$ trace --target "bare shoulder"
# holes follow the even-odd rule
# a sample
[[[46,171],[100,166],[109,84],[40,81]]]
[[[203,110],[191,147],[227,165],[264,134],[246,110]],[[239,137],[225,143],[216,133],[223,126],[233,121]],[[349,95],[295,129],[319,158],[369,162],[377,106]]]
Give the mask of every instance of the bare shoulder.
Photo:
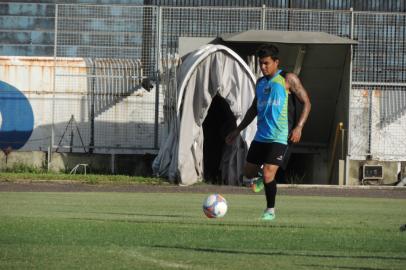
[[[290,85],[288,86],[294,87],[298,85],[301,85],[301,82],[298,76],[294,73],[287,73],[286,76],[286,82]]]
[[[310,105],[310,100],[308,95],[298,76],[296,74],[292,73],[287,73],[286,75],[286,79],[285,81],[287,90],[295,94],[298,99],[303,103]]]
[[[286,74],[286,79],[292,79],[290,80],[294,79],[293,80],[299,79],[297,75],[295,73],[289,72],[287,73]]]
[[[287,73],[286,76],[286,87],[287,87],[289,91],[296,93],[302,91],[304,91],[304,88],[299,78],[296,74],[292,73]]]

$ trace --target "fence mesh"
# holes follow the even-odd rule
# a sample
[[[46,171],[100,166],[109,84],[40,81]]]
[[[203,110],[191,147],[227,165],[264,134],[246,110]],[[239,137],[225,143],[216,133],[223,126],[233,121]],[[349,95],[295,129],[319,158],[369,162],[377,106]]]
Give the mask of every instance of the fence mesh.
[[[158,148],[156,141],[165,137],[165,129],[170,121],[176,99],[176,84],[173,79],[176,74],[175,62],[179,37],[215,37],[221,34],[256,29],[295,31],[319,31],[354,39],[360,43],[353,48],[352,80],[354,84],[350,94],[350,155],[357,156],[371,155],[400,157],[406,155],[406,147],[392,149],[391,142],[401,140],[405,130],[404,112],[406,105],[405,95],[406,71],[405,41],[406,37],[406,15],[401,13],[378,13],[339,11],[262,8],[178,7],[58,5],[57,22],[56,57],[80,57],[88,60],[75,71],[56,71],[55,109],[56,144],[71,118],[72,110],[81,112],[74,116],[82,125],[84,144],[115,148]],[[134,63],[138,63],[140,71],[130,75],[130,69],[138,69]],[[156,80],[156,70],[161,70],[161,81]],[[138,88],[129,86],[131,80],[137,81]],[[152,83],[145,84],[140,78],[150,78]],[[74,139],[75,144],[81,145],[80,139]],[[70,141],[64,139],[62,144],[69,145]],[[68,97],[69,102],[61,101]],[[99,60],[99,66],[94,65]]]
[[[266,14],[266,29],[270,30],[299,31],[318,31],[349,38],[350,37],[351,21],[351,13],[347,11],[331,11],[315,10],[311,11],[307,10],[283,9],[267,9]]]
[[[354,47],[353,78],[354,81],[368,82],[406,82],[406,58],[405,54],[406,48],[406,14],[394,13],[396,14],[386,13],[366,13],[356,12],[354,18],[354,34],[353,38],[360,43]]]
[[[352,122],[350,127],[351,133],[350,148],[350,154],[355,157],[362,158],[362,156],[369,155],[376,159],[385,159],[402,160],[405,155],[406,143],[404,139],[406,132],[406,86],[377,84],[355,84],[352,89],[352,101],[350,107]]]
[[[189,37],[216,37],[221,34],[237,32],[252,29],[261,29],[262,17],[261,8],[211,8],[207,7],[191,8],[175,8],[170,7],[166,8],[162,8],[162,50],[163,54],[178,52],[178,39],[180,36]]]
[[[157,87],[144,79],[155,77],[157,47],[156,42],[157,30],[156,7],[73,5],[58,5],[56,12],[56,46],[55,51],[56,63],[64,61],[74,68],[56,68],[55,79],[55,86],[54,137],[54,144],[58,147],[90,151],[102,149],[122,149],[121,151],[137,149],[149,149],[156,148],[156,118],[157,112],[155,104]],[[77,128],[72,128],[71,134],[66,134],[73,122]],[[82,61],[72,61],[80,57]]]
[[[146,76],[150,76],[154,71],[152,68],[155,61],[156,49],[156,25],[157,21],[156,16],[156,8],[152,7],[128,6],[116,6],[74,5],[59,5],[56,12],[57,24],[56,35],[57,33],[56,55],[60,57],[79,57],[102,58],[142,59]]]

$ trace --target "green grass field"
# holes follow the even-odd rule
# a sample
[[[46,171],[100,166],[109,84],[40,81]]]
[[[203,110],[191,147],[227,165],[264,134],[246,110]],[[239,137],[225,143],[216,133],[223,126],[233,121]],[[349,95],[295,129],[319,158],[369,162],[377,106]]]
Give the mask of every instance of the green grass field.
[[[15,170],[8,172],[0,172],[0,181],[7,182],[11,182],[28,181],[33,182],[44,181],[55,182],[55,180],[76,182],[80,183],[95,184],[147,184],[152,185],[157,184],[162,185],[168,183],[162,179],[156,178],[144,177],[121,175],[112,175],[90,174],[85,175],[81,174],[54,173],[44,172],[39,172],[21,171]],[[21,169],[25,171],[25,168]]]
[[[206,194],[118,193],[13,193],[1,192],[0,197],[0,269],[234,269],[406,269],[406,232],[399,232],[400,225],[406,222],[406,200],[385,199],[282,196],[277,197],[277,220],[269,223],[258,220],[264,205],[264,197],[260,195],[225,195],[229,205],[229,211],[223,219],[208,219],[203,216],[201,205]]]

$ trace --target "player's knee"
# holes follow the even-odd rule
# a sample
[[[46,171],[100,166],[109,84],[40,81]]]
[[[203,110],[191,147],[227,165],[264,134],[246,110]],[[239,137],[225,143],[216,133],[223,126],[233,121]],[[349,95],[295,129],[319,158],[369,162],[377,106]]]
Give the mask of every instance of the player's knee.
[[[275,174],[271,173],[267,172],[269,173],[264,173],[263,177],[265,182],[268,183],[272,182],[273,180],[274,182]]]
[[[269,165],[265,165],[263,169],[263,176],[264,180],[266,183],[270,183],[270,182],[274,181],[276,173],[278,169],[278,166]]]

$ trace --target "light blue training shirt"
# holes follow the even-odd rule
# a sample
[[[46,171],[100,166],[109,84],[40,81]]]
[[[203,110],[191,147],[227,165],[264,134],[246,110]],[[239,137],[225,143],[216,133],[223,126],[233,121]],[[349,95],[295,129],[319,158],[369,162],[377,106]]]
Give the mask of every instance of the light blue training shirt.
[[[282,70],[278,70],[278,72],[270,79],[265,76],[258,80],[256,86],[257,108],[257,130],[254,141],[270,143],[275,142],[287,145],[288,135],[288,92],[285,83],[285,78],[280,74]]]

